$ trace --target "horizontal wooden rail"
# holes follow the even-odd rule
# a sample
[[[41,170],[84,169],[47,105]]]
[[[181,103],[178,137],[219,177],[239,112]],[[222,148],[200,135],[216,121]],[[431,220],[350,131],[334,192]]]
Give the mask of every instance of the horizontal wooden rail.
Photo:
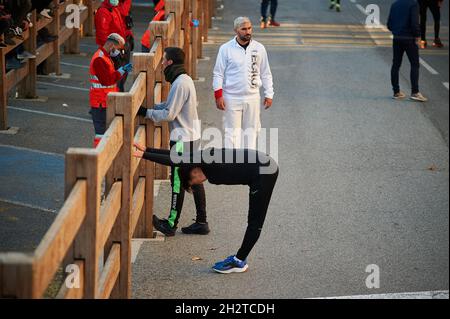
[[[66,266],[77,269],[76,278],[71,274],[67,275],[55,298],[129,298],[131,294],[131,240],[133,235],[150,238],[154,235],[152,226],[154,178],[167,178],[167,168],[157,168],[154,163],[133,157],[133,142],[146,146],[168,148],[169,139],[167,122],[158,125],[137,115],[140,107],[153,108],[155,104],[167,99],[170,86],[165,80],[161,65],[164,49],[174,44],[187,49],[187,66],[193,76],[198,56],[198,41],[201,41],[200,32],[193,30],[183,18],[197,17],[207,14],[200,11],[211,7],[200,5],[199,0],[166,0],[166,21],[150,22],[151,46],[150,53],[137,53],[133,54],[134,74],[133,84],[129,92],[116,92],[108,94],[107,130],[96,149],[70,148],[66,153],[65,180],[66,199],[55,220],[33,254],[15,253],[0,254],[0,297],[41,298],[60,269],[66,270]],[[40,58],[28,61],[30,67],[54,57],[59,42],[40,46]],[[13,86],[27,76],[26,72],[18,71],[2,75],[9,83],[2,82],[2,88]],[[69,32],[63,30],[61,41],[69,40]],[[87,17],[93,13],[93,7],[89,6],[83,15]],[[60,6],[58,11],[62,14],[65,7]],[[41,22],[38,27],[49,25]]]

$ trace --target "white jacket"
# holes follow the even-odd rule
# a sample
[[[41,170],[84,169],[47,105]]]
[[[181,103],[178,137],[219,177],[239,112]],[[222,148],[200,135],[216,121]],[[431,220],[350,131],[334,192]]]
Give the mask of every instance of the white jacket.
[[[215,92],[222,89],[224,98],[238,99],[242,100],[256,96],[259,97],[259,89],[263,85],[265,98],[273,99],[274,94],[273,85],[273,80],[266,50],[262,44],[252,39],[246,50],[238,43],[235,37],[232,40],[222,45],[219,51],[213,75],[213,87]]]

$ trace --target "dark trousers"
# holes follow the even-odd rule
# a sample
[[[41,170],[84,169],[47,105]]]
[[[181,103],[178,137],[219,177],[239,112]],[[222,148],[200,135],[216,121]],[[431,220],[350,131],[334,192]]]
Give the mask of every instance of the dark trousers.
[[[275,20],[275,16],[277,11],[278,1],[279,0],[262,0],[261,5],[261,16],[263,21],[267,21],[267,13],[269,5],[269,1],[270,3],[270,15],[272,20]]]
[[[185,195],[185,191],[181,185],[178,167],[171,167],[171,176],[172,196],[171,207],[168,219],[170,226],[177,227],[179,219],[181,215]],[[196,208],[196,212],[197,216],[196,221],[200,223],[206,223],[207,219],[206,212],[206,198],[204,186],[203,184],[199,185],[195,185],[192,187],[192,191]],[[200,146],[200,141],[190,142],[175,142],[171,141],[170,144],[171,149],[175,146],[175,151],[180,154],[193,152],[194,150],[198,150]]]
[[[426,32],[427,16],[427,12],[429,8],[431,12],[434,20],[434,25],[435,39],[439,38],[440,32],[440,26],[441,14],[438,2],[438,0],[419,0],[420,10],[420,20],[421,34],[421,38],[424,42],[426,39]]]
[[[249,195],[249,201],[248,224],[246,232],[241,247],[236,256],[239,260],[246,260],[249,254],[258,240],[260,236],[265,220],[272,194],[278,177],[279,172],[278,170],[273,174],[260,175],[259,179],[250,186]]]
[[[102,135],[105,133],[106,129],[106,114],[107,112],[105,107],[101,107],[97,108],[91,107],[90,113],[92,118],[95,132],[96,135]]]
[[[400,92],[399,78],[399,74],[402,63],[404,52],[407,56],[411,65],[410,79],[411,83],[412,90],[412,94],[419,93],[419,70],[420,66],[419,57],[419,49],[415,39],[401,39],[395,38],[393,41],[393,63],[391,71],[391,81],[394,93],[394,94]]]

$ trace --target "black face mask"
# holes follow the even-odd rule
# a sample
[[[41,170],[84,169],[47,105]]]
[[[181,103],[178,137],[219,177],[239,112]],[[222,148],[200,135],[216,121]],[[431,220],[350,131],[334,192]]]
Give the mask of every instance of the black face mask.
[[[164,73],[166,81],[171,83],[172,84],[178,77],[179,76],[183,74],[187,74],[187,72],[186,72],[183,64],[173,64],[169,66],[168,66],[164,69]]]

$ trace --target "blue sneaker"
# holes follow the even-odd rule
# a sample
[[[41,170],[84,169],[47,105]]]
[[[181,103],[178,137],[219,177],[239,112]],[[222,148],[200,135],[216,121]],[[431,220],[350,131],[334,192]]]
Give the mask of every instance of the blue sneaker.
[[[225,274],[234,273],[242,273],[248,270],[248,265],[246,261],[239,261],[235,259],[235,256],[231,256],[222,261],[217,263],[213,266],[213,270],[219,273]]]

